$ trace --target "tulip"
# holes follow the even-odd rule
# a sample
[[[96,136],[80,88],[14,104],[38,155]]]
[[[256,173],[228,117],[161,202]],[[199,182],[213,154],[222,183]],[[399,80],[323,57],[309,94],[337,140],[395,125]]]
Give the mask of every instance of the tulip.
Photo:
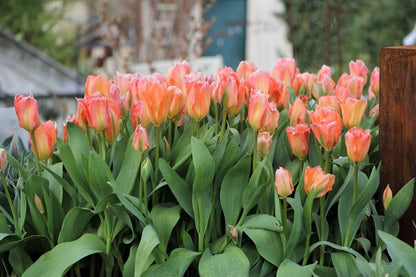
[[[99,93],[95,93],[86,99],[87,117],[88,126],[90,126],[94,131],[99,132],[104,131],[108,124],[109,119],[108,108],[108,99],[104,97]]]
[[[276,103],[269,103],[267,107],[266,115],[262,126],[259,131],[263,132],[267,132],[273,135],[275,131],[278,126],[278,122],[280,115],[276,107]]]
[[[114,86],[118,88],[120,92],[120,95],[123,96],[127,94],[127,93],[131,93],[132,87],[132,80],[134,79],[134,75],[130,74],[122,74],[118,72],[117,72],[113,80],[114,82]],[[111,88],[110,91],[111,93]]]
[[[293,91],[294,91],[296,95],[299,95],[301,87],[304,86],[304,87],[306,91],[305,80],[300,73],[299,75],[296,75],[292,83],[291,87]]]
[[[208,114],[210,106],[210,98],[211,100],[210,94],[209,87],[208,83],[204,82],[195,82],[188,92],[188,97],[187,101],[186,106],[187,111],[190,117],[194,118],[197,122],[201,120]]]
[[[260,91],[258,90],[253,90],[250,97],[248,111],[248,118],[247,118],[251,127],[256,131],[257,131],[262,127],[263,127],[265,119],[267,115],[267,110],[269,105],[268,96]]]
[[[344,101],[346,102],[341,103],[342,117],[343,123],[346,128],[349,129],[355,126],[359,126],[364,116],[365,110],[367,106],[367,100],[363,99],[358,100],[354,98],[348,98]]]
[[[277,192],[279,196],[284,197],[286,197],[293,193],[294,187],[292,181],[292,177],[290,173],[287,169],[281,167],[275,171],[275,187]]]
[[[136,128],[139,123],[138,120],[139,117],[140,123],[142,125],[145,129],[150,122],[151,122],[149,117],[148,116],[145,112],[145,107],[143,101],[133,100],[132,103],[130,110],[130,117],[133,128]]]
[[[364,86],[367,82],[367,76],[369,72],[369,70],[366,66],[364,62],[361,60],[356,60],[355,62],[351,61],[350,60],[349,67],[350,74],[360,77],[364,79]]]
[[[240,62],[237,68],[236,72],[240,79],[246,80],[250,74],[256,71],[257,69],[257,68],[254,64],[247,61],[244,61]]]
[[[98,92],[107,97],[109,97],[110,91],[110,87],[111,87],[110,83],[104,76],[100,75],[95,76],[91,75],[90,74],[87,78],[85,85],[85,97],[88,97]]]
[[[172,102],[173,96],[173,91],[168,90],[165,84],[161,84],[156,78],[148,81],[148,89],[142,91],[142,98],[145,106],[145,110],[146,114],[151,121],[155,126],[159,126],[167,120],[168,115],[170,106]]]
[[[372,118],[373,116],[373,124],[378,120],[379,114],[379,104],[378,104],[374,106],[371,110],[369,114]]]
[[[186,61],[185,60],[180,63],[175,63],[173,67],[168,68],[167,72],[167,76],[166,79],[169,86],[175,86],[179,88],[183,88],[183,81],[182,76],[186,75],[191,73],[190,64]]]
[[[351,98],[355,98],[355,95],[352,94],[350,90],[346,87],[340,86],[336,86],[335,91],[335,95],[340,103],[344,102],[346,99]]]
[[[118,135],[120,131],[120,127],[121,111],[119,104],[113,99],[109,99],[109,105],[108,114],[109,112],[108,118],[108,122],[107,126],[104,131],[105,135],[105,138],[108,143],[113,143],[113,142]]]
[[[88,126],[88,115],[87,117],[88,112],[88,108],[87,104],[86,99],[82,98],[77,98],[77,120],[81,129],[86,130]]]
[[[294,126],[298,124],[303,124],[307,123],[307,106],[306,108],[307,97],[304,95],[299,95],[295,100],[289,110],[289,124],[290,126]]]
[[[136,128],[134,132],[133,142],[132,143],[132,147],[137,151],[141,153],[145,153],[150,148],[149,143],[147,130],[139,124]]]
[[[366,156],[368,152],[371,143],[371,139],[370,130],[364,130],[359,127],[354,127],[349,129],[345,135],[345,142],[347,150],[348,157],[355,163],[360,163]]]
[[[80,124],[79,123],[78,118],[75,114],[75,116],[69,117],[66,119],[66,122],[63,129],[63,139],[66,143],[68,141],[67,124],[69,122],[76,124],[77,126],[81,128]]]
[[[266,94],[269,94],[269,91],[272,84],[274,80],[272,76],[269,72],[261,70],[257,70],[249,75],[247,79],[247,85],[253,90],[259,90]]]
[[[299,69],[296,67],[296,63],[294,59],[288,58],[280,58],[277,62],[273,69],[272,76],[284,82],[285,86],[291,86],[293,81],[294,80],[296,75],[300,73]]]
[[[325,75],[324,74],[319,82],[318,80],[318,85],[319,83],[323,93],[323,94],[330,95],[334,95],[335,85],[336,85],[334,81],[330,76]]]
[[[289,142],[293,155],[294,155],[301,160],[305,159],[308,153],[308,149],[309,141],[310,130],[307,124],[299,124],[293,127],[290,126],[286,128],[286,131]]]
[[[324,64],[318,72],[316,78],[317,81],[321,82],[323,80],[324,76],[330,77],[330,79],[332,74],[331,72],[331,68],[329,66],[325,65]]]
[[[30,132],[32,132],[37,129],[40,124],[40,118],[38,114],[38,106],[37,102],[32,94],[29,95],[31,96],[25,97],[19,94],[15,96],[14,103],[15,110],[19,121],[20,127]]]
[[[56,124],[51,121],[49,121],[40,124],[38,128],[34,132],[34,136],[39,157],[40,160],[45,161],[49,159],[52,155],[54,151],[55,143],[56,143],[57,131]],[[32,150],[34,147],[32,137],[31,138]]]
[[[388,211],[387,210],[392,200],[393,196],[392,191],[389,186],[388,184],[383,192],[383,196],[382,196],[384,211]]]
[[[376,66],[372,72],[370,82],[370,86],[368,90],[370,95],[370,93],[371,93],[375,95],[375,97],[378,97],[379,95],[379,91],[380,73],[380,69],[377,67]]]
[[[312,122],[311,127],[314,135],[323,148],[327,151],[329,151],[333,149],[339,140],[342,128],[342,119],[335,109],[331,107],[320,108],[317,105],[315,112],[308,112],[311,122]]]
[[[44,214],[45,210],[44,207],[43,202],[39,196],[35,192],[34,198],[35,206],[40,213],[43,214]]]
[[[335,176],[331,174],[324,172],[320,166],[312,167],[308,166],[305,170],[304,179],[305,191],[308,195],[313,188],[314,192],[314,198],[318,198],[322,197],[329,191],[331,191],[333,186],[335,182]]]
[[[271,146],[272,142],[272,138],[269,132],[260,132],[257,138],[257,151],[261,157],[263,157],[269,154],[269,150]]]
[[[173,96],[172,99],[169,109],[168,113],[168,117],[171,119],[175,118],[184,112],[183,111],[183,110],[186,104],[183,93],[178,87],[174,86],[167,87],[169,91],[170,90]]]
[[[0,149],[0,171],[2,171],[6,163],[7,159],[7,153],[5,149],[1,148]]]
[[[320,97],[318,101],[319,101],[318,104],[320,108],[330,107],[334,108],[339,114],[341,112],[339,102],[336,96],[334,95],[328,95]]]
[[[363,88],[365,83],[363,82],[366,81],[362,77],[354,75],[349,75],[345,73],[343,74],[342,74],[337,83],[337,87],[343,87],[348,88],[349,91],[355,98],[360,99],[362,94]],[[342,101],[341,98],[340,101]]]

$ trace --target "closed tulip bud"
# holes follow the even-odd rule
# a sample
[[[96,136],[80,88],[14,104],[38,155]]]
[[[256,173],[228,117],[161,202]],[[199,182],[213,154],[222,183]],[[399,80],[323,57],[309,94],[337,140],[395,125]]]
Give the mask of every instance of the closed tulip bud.
[[[284,197],[286,197],[293,193],[294,187],[292,181],[292,177],[289,171],[281,167],[275,171],[275,187],[277,192],[279,196]]]
[[[154,170],[151,162],[149,158],[147,156],[146,158],[143,162],[141,166],[141,177],[143,178],[144,182],[147,182],[151,177],[153,173],[154,175]]]
[[[343,123],[346,128],[349,129],[355,126],[359,126],[364,116],[365,110],[367,106],[367,101],[366,99],[362,99],[358,100],[354,98],[347,98],[342,104],[341,102],[342,117]]]
[[[151,122],[150,119],[145,111],[145,107],[143,101],[133,100],[132,103],[130,111],[130,115],[131,121],[133,128],[136,128],[139,123],[140,123],[145,129],[150,122]],[[137,122],[139,118],[140,122]]]
[[[19,94],[15,96],[14,103],[15,110],[19,121],[20,127],[30,132],[32,132],[37,129],[40,124],[40,118],[38,112],[38,105],[35,99],[31,93],[29,97],[25,97]]]
[[[389,186],[390,185],[387,185],[383,193],[383,202],[384,210],[385,212],[388,208],[392,200],[393,196],[392,191]]]
[[[210,88],[208,83],[204,82],[195,82],[191,88],[188,92],[188,97],[186,105],[187,113],[188,111],[189,116],[198,121],[202,120],[209,112],[211,96],[210,95]]]
[[[320,108],[320,107],[316,105],[315,112],[308,112],[311,123],[312,121],[311,128],[313,133],[315,137],[323,148],[327,151],[329,151],[333,149],[337,143],[340,137],[342,129],[342,119],[336,110],[331,107]]]
[[[269,103],[267,109],[266,115],[263,126],[260,129],[261,132],[267,132],[273,135],[275,131],[278,126],[278,122],[280,115],[279,111],[277,110],[276,103]]]
[[[1,148],[0,149],[0,171],[2,171],[5,166],[7,159],[7,153],[5,149]]]
[[[313,188],[314,194],[314,198],[319,198],[324,196],[327,192],[331,191],[333,186],[335,182],[335,176],[331,174],[326,174],[320,166],[312,167],[308,166],[305,170],[304,179],[305,193],[309,194]]]
[[[367,82],[367,76],[369,72],[369,70],[366,66],[364,62],[361,60],[356,60],[355,62],[351,61],[350,60],[349,67],[350,74],[360,77],[364,79],[364,86]]]
[[[115,100],[111,99],[109,99],[109,109],[108,122],[107,126],[104,131],[105,135],[105,138],[108,143],[113,143],[119,134],[120,130],[120,126],[121,110],[119,105]]]
[[[369,114],[369,115],[373,117],[373,125],[376,121],[377,122],[379,115],[379,104],[378,104],[374,106],[371,110]]]
[[[105,97],[109,97],[111,84],[110,83],[104,76],[100,75],[95,76],[91,75],[90,74],[87,78],[85,85],[85,97],[91,96],[92,95],[98,92],[105,96]]]
[[[89,96],[86,100],[87,114],[87,118],[88,124],[94,131],[99,132],[104,131],[108,124],[109,117],[108,108],[108,99],[104,97],[98,93]]]
[[[318,72],[316,78],[317,81],[322,81],[325,75],[326,76],[331,78],[332,72],[331,73],[331,68],[329,66],[325,65],[324,64]]]
[[[302,160],[304,160],[306,157],[308,153],[308,149],[309,141],[310,130],[307,124],[299,124],[293,127],[290,126],[286,128],[286,131],[288,139],[293,155]]]
[[[184,96],[182,92],[178,87],[174,86],[171,86],[167,89],[172,91],[172,101],[169,108],[168,117],[172,119],[176,117],[182,113],[186,104]]]
[[[307,123],[307,111],[306,102],[308,101],[306,96],[304,95],[299,95],[295,100],[292,105],[289,109],[289,114],[288,112],[289,118],[289,122],[290,126],[294,126],[298,124],[303,124]]]
[[[380,73],[380,69],[377,67],[376,66],[372,72],[370,81],[369,94],[371,93],[374,94],[377,99],[379,95],[379,91]]]
[[[228,225],[228,226],[230,230],[229,233],[230,231],[230,235],[232,239],[237,240],[239,235],[238,230],[232,225]]]
[[[38,211],[42,214],[44,214],[45,211],[42,199],[35,193],[34,198],[35,205]]]
[[[297,68],[295,60],[290,58],[280,58],[277,62],[273,69],[272,76],[275,77],[284,82],[285,86],[291,86],[292,83],[295,78],[296,75],[301,73],[300,72],[298,68]]]
[[[137,151],[141,153],[143,153],[147,151],[150,147],[149,143],[147,130],[139,124],[136,128],[134,132],[133,142],[132,143],[132,147]]]
[[[236,72],[239,77],[244,80],[247,80],[247,78],[249,75],[257,70],[257,68],[254,64],[247,61],[243,61],[241,62],[240,62],[237,68]]]
[[[53,121],[48,121],[44,123],[41,123],[37,129],[35,130],[34,135],[38,152],[39,158],[40,160],[45,161],[49,159],[52,155],[54,151],[56,140],[57,134],[57,130],[56,125]],[[30,138],[33,149],[34,148],[32,138]]]
[[[191,73],[190,64],[186,61],[185,60],[179,63],[175,63],[172,67],[168,68],[166,80],[167,80],[169,86],[175,86],[179,88],[183,88],[183,81],[182,76],[186,75]]]
[[[253,90],[250,96],[248,111],[248,118],[247,118],[251,127],[256,131],[263,127],[265,119],[267,115],[267,110],[269,105],[268,96],[260,91],[258,90]]]
[[[347,150],[348,157],[355,163],[360,163],[366,156],[368,152],[371,143],[371,139],[370,130],[364,130],[359,127],[354,127],[349,129],[345,135],[345,142]]]
[[[261,157],[263,157],[269,154],[269,150],[272,143],[272,138],[270,134],[271,133],[265,132],[260,132],[257,139],[257,151]]]

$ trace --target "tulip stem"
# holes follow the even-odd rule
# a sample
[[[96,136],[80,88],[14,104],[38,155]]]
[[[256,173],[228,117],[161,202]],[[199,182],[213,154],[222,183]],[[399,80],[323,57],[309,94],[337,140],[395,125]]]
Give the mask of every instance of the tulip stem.
[[[353,192],[352,205],[354,205],[356,198],[357,189],[358,181],[358,172],[359,166],[358,168],[358,163],[354,163],[354,177]]]
[[[299,175],[299,181],[300,181],[303,170],[304,164],[304,159],[300,159]]]
[[[199,135],[200,131],[200,121],[195,121],[196,129],[196,133],[195,137],[199,139],[200,133]]]
[[[141,157],[139,166],[140,170],[140,175],[139,192],[139,208],[142,213],[143,213],[143,209],[142,211],[143,205],[143,183],[142,170],[142,166],[144,158],[144,153],[141,153]]]
[[[287,197],[283,197],[283,202],[282,219],[283,231],[286,238],[286,239],[288,238],[287,225]]]
[[[325,226],[325,217],[324,219],[325,214],[324,209],[325,211],[325,202],[324,197],[321,197],[320,200],[320,217],[321,229],[320,241],[324,241],[325,240],[324,236]],[[319,264],[322,265],[324,264],[325,249],[325,245],[322,244],[320,247],[320,259]]]
[[[219,132],[219,105],[218,103],[214,103],[215,111],[215,134],[218,134]]]
[[[18,224],[18,220],[14,206],[11,199],[9,191],[7,185],[4,175],[2,171],[0,171],[0,174],[4,189],[11,211],[13,218],[15,228],[15,232],[20,236],[20,230]]]
[[[40,165],[39,158],[38,150],[36,142],[36,138],[34,134],[34,131],[31,131],[30,134],[32,141],[32,145],[35,158],[37,170],[38,175],[41,176],[41,169]]]
[[[168,121],[168,139],[169,147],[172,147],[173,139],[173,122],[171,118],[169,118]]]
[[[221,128],[220,138],[222,138],[224,134],[226,125],[227,113],[225,109],[223,111],[222,123]]]
[[[258,131],[254,131],[254,144],[253,153],[252,170],[252,174],[254,174],[255,168],[256,170],[257,162],[257,143]]]
[[[306,239],[306,244],[304,254],[302,265],[303,266],[305,266],[307,262],[308,258],[309,251],[310,241],[310,234],[307,234]]]
[[[330,150],[326,151],[328,150],[325,150],[325,158],[324,171],[325,173],[329,173],[329,163],[331,151]]]
[[[156,138],[155,159],[155,171],[154,178],[155,176],[153,190],[157,187],[158,181],[159,162],[160,148],[160,126],[156,126],[155,130],[156,132]],[[153,195],[152,196],[152,205],[154,206],[159,199],[159,191],[154,191]]]

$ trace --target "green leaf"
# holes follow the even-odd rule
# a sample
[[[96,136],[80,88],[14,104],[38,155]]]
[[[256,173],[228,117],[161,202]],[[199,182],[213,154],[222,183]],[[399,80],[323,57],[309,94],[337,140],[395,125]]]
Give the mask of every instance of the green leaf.
[[[313,264],[305,266],[301,266],[288,259],[285,259],[280,265],[277,272],[276,276],[279,277],[293,276],[300,277],[307,277],[312,276],[315,274],[313,272],[316,266],[316,262]]]
[[[90,222],[94,214],[90,209],[79,207],[75,207],[68,211],[63,221],[62,227],[58,239],[58,243],[75,240],[82,234]]]
[[[187,214],[194,218],[192,207],[192,192],[191,188],[186,181],[179,176],[168,164],[164,159],[159,159],[159,168],[164,178],[167,182],[170,189],[178,202]]]
[[[281,239],[278,233],[267,230],[259,229],[254,229],[244,228],[243,230],[247,235],[254,243],[259,254],[265,259],[269,262],[278,267],[282,260],[283,254],[283,248],[282,244]]]
[[[21,276],[26,269],[33,263],[30,257],[27,252],[26,252],[22,246],[17,246],[19,247],[14,247],[10,249],[9,254],[9,259],[8,257],[9,262],[13,269],[17,274],[19,276]]]
[[[7,155],[7,160],[13,168],[17,170],[25,182],[31,175],[30,171],[25,168],[22,164],[11,155],[8,152]]]
[[[250,264],[248,259],[244,253],[241,249],[234,246],[230,246],[225,249],[224,253],[220,254],[212,255],[208,247],[203,254],[199,263],[199,275],[202,277],[220,276],[235,277],[240,277],[249,276],[249,272]]]
[[[78,197],[77,193],[74,188],[67,180],[62,177],[56,173],[50,168],[47,166],[43,166],[43,167],[64,189],[69,195],[75,207],[78,203]]]
[[[179,205],[173,206],[161,205],[157,205],[152,208],[151,214],[151,218],[154,229],[158,235],[160,242],[160,247],[159,245],[160,250],[166,253],[169,240],[173,229],[177,223],[180,217],[181,208]]]
[[[72,151],[73,154],[76,161],[76,165],[80,166],[82,163],[82,156],[88,156],[89,150],[89,145],[88,140],[83,130],[76,125],[76,124],[69,122],[68,122],[66,126],[66,128],[68,136],[68,145]]]
[[[235,225],[238,219],[242,206],[242,197],[244,190],[247,185],[249,178],[251,162],[250,156],[246,155],[238,161],[236,165],[232,168],[228,172],[225,176],[221,185],[220,192],[220,200],[222,209],[224,214],[226,226],[227,224]]]
[[[259,215],[248,216],[241,227],[245,228],[254,229],[262,229],[276,232],[280,232],[284,229],[283,228],[280,222],[275,217],[265,214],[257,214]]]
[[[242,197],[242,201],[243,209],[247,212],[257,204],[259,199],[263,194],[264,188],[265,190],[265,185],[269,183],[266,183],[268,182],[261,184],[260,179],[264,170],[266,170],[266,168],[265,164],[266,160],[262,161],[264,162],[259,163],[254,171],[254,172],[250,178],[249,182],[245,189]]]
[[[302,228],[302,221],[303,209],[300,196],[300,188],[302,188],[298,185],[297,189],[296,189],[294,202],[291,206],[294,211],[294,217],[293,221],[292,228],[290,231],[290,235],[285,247],[284,252],[284,257],[290,259],[292,259],[292,254],[296,246],[298,245]],[[287,202],[291,203],[291,200]]]
[[[124,159],[120,171],[117,176],[116,181],[122,194],[130,194],[133,189],[140,166],[141,154],[137,151],[131,147],[133,137],[133,133],[127,142],[127,146],[125,150]]]
[[[196,229],[199,234],[205,234],[212,208],[212,205],[210,197],[211,188],[213,184],[213,180],[215,172],[215,164],[210,153],[202,141],[192,136],[191,144],[193,163],[195,170],[195,176],[192,194],[192,203],[196,225]]]
[[[91,151],[89,156],[88,165],[88,182],[93,193],[95,197],[99,200],[108,194],[112,193],[112,187],[106,182],[110,179],[113,179],[112,173],[111,171],[103,159],[99,155],[97,152]]]
[[[190,264],[195,260],[195,258],[202,254],[191,251],[187,249],[181,248],[175,248],[171,253],[167,261],[161,264],[152,266],[147,270],[143,273],[143,277],[149,276],[157,276],[161,277],[166,276],[166,277],[175,276],[184,276],[185,273]]]
[[[352,276],[356,276],[360,275],[360,273],[357,268],[355,264],[355,259],[352,255],[348,253],[338,252],[333,252],[335,253],[331,253],[331,258],[335,268],[338,277],[339,276],[349,277]]]
[[[393,197],[389,206],[385,213],[384,222],[384,230],[387,231],[390,229],[391,225],[398,221],[407,210],[413,198],[414,186],[415,179],[413,179],[410,181],[397,192],[397,194]]]
[[[28,268],[22,276],[24,277],[39,276],[63,276],[73,264],[87,256],[97,253],[105,253],[105,244],[97,235],[91,234],[85,234],[81,237],[74,241],[61,243],[59,244],[51,250],[42,255],[37,261]]]
[[[135,265],[134,276],[141,276],[144,271],[148,268],[149,264],[149,260],[153,260],[152,253],[153,249],[160,243],[157,234],[154,229],[151,225],[147,225],[143,230],[142,236],[138,247],[135,259]]]
[[[43,173],[42,171],[42,176],[46,178],[48,180],[49,184],[49,190],[53,193],[60,204],[62,205],[63,194],[63,190],[61,185],[59,181],[55,178],[53,176],[49,171],[44,171]],[[62,176],[63,168],[63,163],[58,163],[50,165],[44,167],[48,167],[51,171],[55,172],[57,176]]]
[[[398,261],[403,264],[404,267],[407,271],[410,276],[416,276],[416,249],[411,248],[408,244],[405,243],[393,236],[387,233],[378,230],[378,234],[383,241],[386,245],[388,251],[393,261]]]

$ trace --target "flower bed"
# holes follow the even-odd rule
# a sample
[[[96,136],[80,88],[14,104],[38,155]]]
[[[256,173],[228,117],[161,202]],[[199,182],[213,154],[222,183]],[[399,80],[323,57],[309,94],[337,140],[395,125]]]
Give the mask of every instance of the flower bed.
[[[15,108],[21,127],[29,132],[33,153],[26,153],[22,148],[16,153],[14,145],[6,141],[0,157],[1,176],[5,194],[0,217],[1,237],[2,273],[29,276],[89,275],[126,276],[283,276],[384,275],[416,275],[416,251],[395,237],[398,233],[398,221],[412,200],[414,180],[409,181],[394,197],[388,187],[384,191],[382,208],[376,195],[379,186],[378,133],[378,105],[379,69],[375,68],[367,85],[368,69],[362,61],[350,62],[350,74],[344,73],[335,83],[329,67],[323,66],[317,74],[301,73],[293,59],[279,59],[272,73],[260,70],[248,62],[241,62],[236,71],[229,68],[220,68],[214,77],[191,71],[188,62],[177,63],[164,75],[117,74],[110,82],[102,76],[89,76],[86,82],[84,98],[78,100],[78,110],[76,115],[68,119],[62,139],[58,138],[53,122],[40,122],[34,96],[15,96]]]

